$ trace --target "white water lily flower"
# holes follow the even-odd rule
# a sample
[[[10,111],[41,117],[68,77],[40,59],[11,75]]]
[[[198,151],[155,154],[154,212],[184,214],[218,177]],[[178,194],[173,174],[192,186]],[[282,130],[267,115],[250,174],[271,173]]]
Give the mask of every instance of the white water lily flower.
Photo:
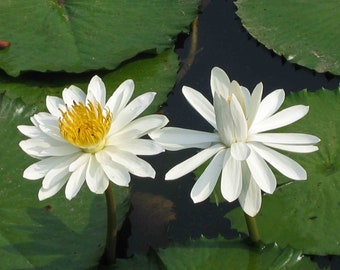
[[[66,184],[65,193],[67,199],[72,199],[78,192],[85,181],[92,192],[99,194],[104,193],[110,181],[120,186],[128,186],[130,179],[130,173],[142,177],[155,177],[155,172],[151,165],[136,155],[153,155],[164,151],[163,147],[151,140],[140,138],[152,131],[167,125],[168,119],[163,115],[149,115],[136,119],[153,101],[155,93],[149,92],[138,96],[128,104],[134,90],[134,83],[131,79],[124,81],[106,102],[106,91],[104,83],[98,76],[94,76],[89,83],[87,95],[78,87],[72,86],[63,90],[61,98],[47,95],[46,104],[49,113],[43,112],[38,113],[30,118],[34,126],[18,126],[19,131],[30,138],[22,141],[18,144],[27,154],[40,160],[27,168],[23,174],[24,178],[31,180],[43,179],[41,188],[38,195],[39,199],[43,200],[54,195]]]
[[[296,180],[305,180],[307,176],[305,170],[296,162],[290,158],[272,149],[273,148],[293,152],[307,153],[315,151],[319,148],[313,144],[319,143],[319,138],[307,134],[291,133],[266,133],[268,131],[288,125],[304,117],[308,111],[308,106],[299,105],[290,107],[277,113],[284,100],[285,94],[282,89],[276,90],[270,94],[261,101],[263,86],[260,82],[251,94],[246,88],[241,86],[235,81],[231,82],[225,72],[219,68],[214,67],[211,74],[211,87],[213,99],[213,105],[199,92],[191,88],[184,86],[182,91],[187,100],[201,116],[211,124],[216,131],[212,133],[179,128],[167,127],[155,131],[150,134],[152,138],[165,146],[167,150],[177,150],[194,147],[204,149],[195,155],[172,168],[165,176],[166,180],[176,179],[192,171],[211,158],[210,162],[191,190],[191,197],[195,203],[203,201],[209,197],[221,174],[221,192],[224,198],[230,202],[238,199],[243,210],[250,216],[254,216],[259,212],[261,205],[261,190],[267,193],[273,193],[276,187],[276,179],[268,163],[288,178]]]

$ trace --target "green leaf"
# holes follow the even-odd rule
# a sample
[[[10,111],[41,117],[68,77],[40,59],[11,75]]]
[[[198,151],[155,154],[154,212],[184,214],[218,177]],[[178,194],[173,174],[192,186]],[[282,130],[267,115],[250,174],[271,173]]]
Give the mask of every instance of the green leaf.
[[[148,108],[145,113],[153,113],[157,111],[160,105],[166,101],[167,95],[174,85],[178,68],[178,64],[177,55],[171,50],[167,50],[158,56],[147,58],[139,58],[134,61],[121,66],[120,68],[114,71],[108,72],[99,71],[95,72],[79,74],[80,75],[61,73],[45,73],[47,74],[32,73],[26,74],[17,78],[13,78],[0,73],[0,93],[4,91],[6,95],[12,99],[21,98],[27,104],[35,104],[38,110],[46,110],[45,101],[47,95],[61,96],[62,89],[73,84],[78,86],[86,92],[88,83],[93,75],[97,74],[102,78],[106,86],[108,98],[120,84],[127,79],[133,79],[135,83],[135,88],[134,97],[146,92],[152,91],[157,92],[154,102]]]
[[[262,248],[256,248],[239,239],[231,240],[227,240],[222,238],[212,239],[209,240],[201,236],[201,239],[188,242],[184,244],[174,244],[168,248],[159,252],[160,259],[161,259],[167,270],[176,269],[241,269],[250,269],[254,270],[269,269],[275,270],[284,269],[318,269],[318,267],[307,258],[303,257],[302,252],[289,248],[282,249],[275,244],[271,244]]]
[[[187,31],[189,24],[196,16],[199,0],[132,1],[110,0],[95,1],[81,0],[76,1],[56,0],[46,1],[34,0],[30,1],[22,0],[11,1],[3,0],[0,4],[0,40],[11,42],[9,46],[0,51],[0,67],[13,76],[18,76],[21,71],[52,71],[81,72],[103,68],[112,70],[125,60],[129,59],[142,52],[161,52],[165,49],[173,46],[175,36],[182,31]]]
[[[236,3],[238,9],[237,13],[241,19],[243,25],[252,36],[268,48],[274,50],[277,54],[282,55],[290,61],[317,71],[318,72],[329,72],[340,75],[340,53],[338,47],[340,40],[340,33],[338,29],[340,22],[340,15],[339,2],[336,0],[328,0],[324,1],[314,0],[305,1],[279,0],[238,0]]]
[[[38,191],[41,185],[41,181],[30,181],[22,179],[22,174],[25,168],[36,161],[19,149],[18,142],[24,138],[17,130],[17,125],[30,124],[29,118],[32,114],[45,109],[46,94],[60,96],[63,88],[72,84],[76,84],[86,90],[89,81],[93,74],[70,75],[66,74],[49,74],[34,78],[28,75],[14,79],[4,75],[0,76],[0,137],[0,170],[1,174],[0,185],[0,254],[1,266],[8,269],[13,269],[13,258],[17,258],[14,263],[21,269],[88,269],[97,266],[104,249],[106,229],[106,211],[105,196],[92,194],[85,185],[74,199],[68,201],[63,193],[63,189],[51,199],[40,202],[37,197]],[[136,95],[149,91],[158,91],[157,98],[148,112],[154,112],[166,98],[166,94],[172,87],[174,83],[178,66],[177,57],[173,51],[166,51],[159,56],[128,63],[114,72],[99,74],[104,78],[108,91],[108,97],[124,79],[134,78],[136,86]],[[117,213],[120,227],[129,209],[129,189],[116,187]]]
[[[320,90],[314,93],[303,91],[291,94],[285,101],[284,107],[300,104],[309,105],[310,111],[306,117],[290,126],[280,130],[286,132],[298,132],[312,134],[318,136],[322,141],[318,144],[319,151],[307,154],[284,153],[298,162],[307,170],[308,180],[287,182],[289,179],[277,173],[278,180],[287,183],[277,188],[273,195],[267,195],[263,196],[262,208],[257,217],[257,221],[262,241],[269,243],[275,241],[281,246],[289,245],[297,249],[301,249],[304,253],[321,255],[332,254],[340,254],[340,237],[338,232],[340,225],[340,199],[339,195],[340,185],[340,141],[339,137],[340,131],[340,100],[339,89],[334,91]],[[228,214],[233,226],[243,232],[247,232],[242,211],[239,207]]]

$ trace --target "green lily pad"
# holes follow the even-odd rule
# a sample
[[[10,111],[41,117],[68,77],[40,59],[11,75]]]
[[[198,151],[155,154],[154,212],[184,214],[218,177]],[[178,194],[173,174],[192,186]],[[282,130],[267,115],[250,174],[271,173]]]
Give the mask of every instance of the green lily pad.
[[[125,64],[115,71],[107,72],[100,71],[80,74],[52,73],[41,74],[37,73],[31,73],[15,78],[0,73],[0,93],[3,92],[12,99],[20,98],[27,104],[35,104],[38,110],[46,110],[45,102],[46,100],[46,95],[60,96],[63,89],[73,84],[87,92],[87,86],[93,75],[97,74],[102,78],[106,86],[108,98],[118,86],[126,79],[133,79],[135,83],[134,97],[149,91],[157,92],[154,102],[148,107],[145,113],[153,113],[157,111],[160,105],[166,101],[167,95],[174,85],[176,78],[176,73],[178,69],[178,56],[171,50],[166,50],[161,54],[151,58],[144,58],[138,59],[133,62]],[[156,81],[154,78],[158,78]]]
[[[282,247],[289,245],[297,249],[301,249],[304,253],[321,255],[332,254],[340,254],[340,236],[338,232],[340,225],[340,199],[339,195],[340,189],[340,141],[339,137],[340,131],[340,94],[340,89],[334,91],[320,90],[314,93],[305,91],[290,94],[285,101],[284,106],[290,106],[298,104],[310,105],[310,110],[307,116],[301,120],[281,130],[285,132],[299,132],[312,134],[318,136],[322,141],[318,144],[319,151],[307,154],[284,153],[298,162],[306,169],[308,176],[307,181],[296,181],[288,182],[286,178],[279,174],[276,176],[281,183],[286,182],[275,191],[273,195],[267,195],[263,196],[262,208],[257,217],[257,221],[262,241],[269,243],[275,241]],[[232,222],[232,226],[243,232],[247,232],[242,210],[238,208],[227,214]]]
[[[23,0],[11,1],[5,0],[0,2],[0,40],[11,43],[0,51],[0,67],[12,76],[17,76],[23,71],[53,71],[80,72],[102,68],[109,69],[115,68],[124,61],[142,52],[161,52],[165,49],[173,46],[176,35],[182,31],[187,31],[191,21],[196,17],[199,0],[132,1],[111,0],[93,1],[82,0],[78,1],[54,0],[42,2],[38,0],[27,1]]]
[[[235,3],[238,9],[237,13],[241,19],[243,25],[252,36],[268,48],[283,56],[290,61],[317,71],[318,72],[329,72],[338,75],[340,74],[340,53],[338,47],[340,40],[340,33],[338,29],[340,22],[340,15],[339,2],[335,0],[318,1],[320,0],[298,1],[274,0],[239,0]]]
[[[227,240],[222,238],[212,239],[209,240],[201,236],[201,239],[192,241],[185,244],[174,244],[166,249],[159,252],[160,259],[168,270],[174,269],[209,269],[213,270],[222,269],[250,269],[254,270],[271,269],[275,270],[284,269],[318,269],[317,265],[313,263],[307,258],[302,256],[302,252],[289,247],[282,249],[277,244],[271,244],[262,248],[256,248],[239,239],[231,240]]]
[[[84,184],[78,195],[72,200],[68,201],[61,190],[53,198],[40,202],[37,196],[42,181],[29,181],[22,178],[23,170],[35,161],[20,149],[18,143],[24,138],[17,130],[17,125],[30,124],[29,117],[39,111],[45,111],[45,100],[47,94],[60,96],[63,88],[71,84],[75,84],[85,90],[89,81],[93,74],[70,75],[66,74],[38,74],[40,77],[22,76],[13,79],[3,74],[0,77],[0,135],[1,139],[0,148],[0,253],[1,266],[5,269],[35,269],[87,269],[98,266],[99,261],[104,249],[106,229],[106,211],[105,196],[92,194]],[[176,53],[170,51],[166,51],[156,57],[144,59],[129,63],[112,73],[103,73],[99,74],[104,79],[109,95],[124,80],[130,78],[134,79],[136,86],[135,96],[148,91],[158,91],[157,97],[149,111],[154,113],[164,101],[168,92],[172,87],[175,81],[178,64]],[[129,208],[129,189],[115,187],[119,227],[124,220]]]

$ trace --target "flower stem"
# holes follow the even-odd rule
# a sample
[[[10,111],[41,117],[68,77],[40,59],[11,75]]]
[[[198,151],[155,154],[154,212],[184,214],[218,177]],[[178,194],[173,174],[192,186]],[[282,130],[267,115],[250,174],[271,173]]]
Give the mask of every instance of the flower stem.
[[[244,213],[248,230],[249,236],[251,240],[254,244],[256,244],[260,241],[260,237],[259,232],[257,226],[255,217],[252,217]]]
[[[116,212],[116,208],[112,182],[110,181],[108,187],[105,192],[107,208],[107,229],[106,246],[104,256],[104,260],[106,265],[110,265],[110,264],[114,263],[116,256],[116,241],[117,235]]]

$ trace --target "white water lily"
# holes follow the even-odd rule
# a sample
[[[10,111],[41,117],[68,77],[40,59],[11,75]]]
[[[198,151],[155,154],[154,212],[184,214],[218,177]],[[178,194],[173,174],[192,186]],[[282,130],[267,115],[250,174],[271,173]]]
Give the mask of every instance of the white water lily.
[[[67,199],[72,199],[78,192],[85,181],[92,192],[99,194],[105,193],[110,181],[120,186],[128,186],[130,179],[130,173],[137,176],[154,178],[155,172],[151,165],[136,155],[153,155],[164,151],[164,148],[157,143],[149,139],[141,138],[152,130],[160,128],[166,125],[169,120],[163,115],[149,115],[136,119],[153,101],[155,93],[149,92],[138,96],[128,104],[134,90],[134,83],[131,79],[124,81],[106,102],[106,89],[104,84],[98,76],[94,76],[89,83],[87,95],[78,87],[72,86],[63,90],[61,98],[53,96],[47,96],[46,105],[49,112],[40,112],[31,117],[32,126],[21,125],[17,128],[30,139],[20,141],[20,146],[27,154],[41,160],[27,167],[23,174],[24,178],[31,180],[43,179],[41,188],[38,194],[39,199],[43,200],[54,195],[66,184],[65,195]]]
[[[224,198],[230,202],[238,199],[243,210],[250,216],[254,216],[259,212],[261,205],[261,190],[267,193],[273,193],[276,187],[276,179],[268,163],[288,178],[296,180],[305,180],[307,176],[306,171],[296,162],[290,158],[272,149],[273,148],[286,151],[304,153],[314,152],[319,149],[315,144],[320,141],[316,136],[297,133],[266,133],[268,131],[288,125],[304,117],[309,110],[308,106],[299,105],[290,107],[277,113],[284,100],[285,94],[282,89],[273,91],[261,101],[263,88],[262,83],[257,84],[251,95],[247,88],[241,86],[235,81],[231,82],[225,72],[219,68],[214,67],[211,74],[211,87],[213,99],[213,105],[199,92],[191,88],[184,86],[182,90],[185,97],[197,112],[216,130],[212,133],[181,128],[167,127],[150,133],[151,138],[164,145],[167,150],[177,150],[194,147],[204,149],[195,155],[172,168],[165,176],[166,180],[171,180],[179,178],[195,169],[211,158],[210,162],[191,190],[191,197],[195,204],[209,198],[221,174],[221,192]]]

